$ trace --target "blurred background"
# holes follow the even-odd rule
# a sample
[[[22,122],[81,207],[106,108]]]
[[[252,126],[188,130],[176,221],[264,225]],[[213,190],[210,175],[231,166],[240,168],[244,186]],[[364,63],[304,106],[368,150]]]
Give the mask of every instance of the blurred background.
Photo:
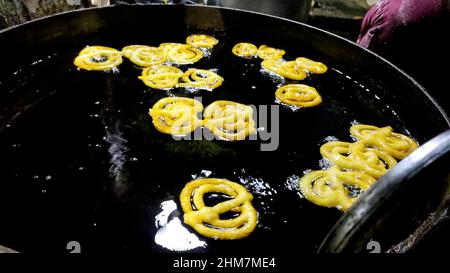
[[[223,6],[249,10],[275,15],[306,23],[335,33],[339,35],[355,41],[358,35],[362,19],[367,10],[379,0],[183,0],[69,0],[0,0],[0,29],[21,23],[44,16],[60,12],[87,7],[129,3],[185,3],[189,4]]]

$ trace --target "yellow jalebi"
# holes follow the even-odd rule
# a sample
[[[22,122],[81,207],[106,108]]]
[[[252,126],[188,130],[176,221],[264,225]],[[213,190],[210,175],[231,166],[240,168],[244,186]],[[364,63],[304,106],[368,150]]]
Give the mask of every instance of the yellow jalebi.
[[[184,215],[184,222],[200,234],[206,237],[221,240],[227,240],[240,239],[246,237],[252,233],[256,227],[257,223],[257,213],[251,203],[253,196],[241,185],[224,179],[206,178],[189,182],[184,188],[180,195],[180,200]],[[217,204],[213,206],[206,206],[203,198],[206,193],[222,194],[232,199]],[[229,219],[221,219],[220,215],[231,211],[239,214],[237,217]]]
[[[380,128],[375,126],[367,125],[359,124],[361,125],[353,125],[350,129],[351,134],[361,142],[368,146],[380,149],[388,153],[398,160],[402,159],[419,147],[413,139],[401,134],[394,133],[391,126]]]
[[[255,56],[257,54],[258,48],[253,44],[243,42],[235,45],[232,50],[232,53],[237,56],[241,57],[248,58]]]
[[[372,125],[360,125],[353,125],[350,129],[351,134],[359,140],[353,143],[337,141],[329,142],[321,146],[320,151],[323,157],[332,163],[331,167],[326,170],[314,171],[302,177],[300,181],[300,189],[304,196],[310,201],[321,206],[332,207],[337,207],[345,212],[357,199],[357,196],[350,196],[350,188],[356,188],[360,191],[364,191],[374,182],[397,164],[396,159],[402,159],[417,148],[417,143],[412,139],[406,136],[393,132],[391,127],[386,127],[380,128]]]
[[[180,87],[194,88],[201,89],[211,90],[221,86],[223,82],[223,78],[217,74],[209,70],[197,69],[193,68],[188,70],[184,73],[180,79],[180,83],[177,85]]]
[[[197,114],[203,110],[203,105],[196,100],[182,97],[167,97],[160,100],[156,103],[153,106],[149,111],[149,113],[152,118],[155,128],[162,133],[174,135],[185,135],[193,131],[203,123],[198,119]]]
[[[285,78],[295,80],[302,80],[306,78],[307,76],[306,72],[303,67],[299,66],[295,61],[289,61],[283,64],[282,64],[280,68],[278,73]]]
[[[171,50],[177,46],[181,45],[183,44],[178,43],[174,43],[168,42],[170,43],[162,43],[159,45],[159,49],[161,49],[164,53],[164,54],[168,55],[170,51]]]
[[[283,49],[279,49],[271,47],[265,45],[261,45],[258,49],[257,53],[258,57],[265,60],[269,59],[272,60],[276,60],[281,59],[285,52]]]
[[[271,60],[269,59],[267,60],[262,61],[261,66],[265,69],[269,71],[277,74],[281,76],[280,73],[281,67],[283,64],[284,63],[278,60]]]
[[[357,199],[357,196],[351,196],[350,187],[363,191],[367,190],[376,180],[372,177],[364,173],[352,171],[341,171],[338,167],[334,166],[327,170],[314,171],[307,174],[301,178],[299,183],[301,192],[307,200],[318,205],[328,207],[335,207],[345,212]]]
[[[298,84],[289,84],[281,87],[276,91],[275,95],[277,99],[281,102],[285,104],[290,105],[301,107],[312,107],[320,104],[322,101],[321,97],[315,88],[306,85]]]
[[[148,86],[155,89],[168,89],[177,86],[180,77],[183,76],[183,72],[178,68],[165,65],[154,67],[148,67],[143,70],[142,74],[139,78]]]
[[[186,39],[186,43],[193,46],[197,47],[206,48],[213,48],[219,41],[215,38],[211,36],[203,34],[195,34],[188,36]]]
[[[297,65],[302,67],[311,73],[316,74],[321,74],[325,73],[328,69],[326,65],[320,62],[317,62],[304,57],[300,57],[295,60],[295,61],[297,64]]]
[[[194,63],[198,61],[203,57],[203,52],[198,49],[190,45],[182,44],[175,46],[169,51],[168,56],[169,60],[174,63],[182,65],[186,64],[190,64]]]
[[[271,72],[278,74],[278,75],[288,79],[297,80],[302,80],[306,78],[307,76],[305,69],[297,64],[295,61],[283,62],[279,60],[272,60],[268,59],[270,60],[264,60],[261,64],[263,68]]]
[[[145,67],[161,65],[167,61],[167,57],[165,53],[160,49],[156,47],[152,47],[143,45],[131,45],[123,48],[122,51],[123,55],[129,59],[130,61],[139,66]]]
[[[122,53],[119,51],[113,48],[101,46],[89,46],[80,51],[79,55],[75,58],[74,63],[79,68],[87,70],[103,71],[110,70],[115,68],[122,63]]]
[[[255,126],[255,122],[252,116],[253,114],[253,109],[249,106],[229,101],[215,101],[207,107],[204,112],[204,118],[203,125],[207,128],[214,134],[220,138],[232,141],[243,140],[249,135],[254,133],[256,131]]]
[[[332,141],[321,146],[320,151],[321,155],[341,169],[346,169],[358,171],[365,173],[377,179],[379,178],[396,165],[397,161],[391,155],[384,151],[376,149],[365,147],[364,143],[360,142],[351,143],[338,141]]]

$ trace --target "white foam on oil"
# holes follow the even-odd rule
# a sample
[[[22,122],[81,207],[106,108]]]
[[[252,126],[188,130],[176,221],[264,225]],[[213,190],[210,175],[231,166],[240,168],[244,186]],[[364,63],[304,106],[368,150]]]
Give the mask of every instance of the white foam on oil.
[[[174,217],[170,220],[170,215],[177,210],[177,204],[172,200],[168,200],[161,203],[160,208],[161,208],[161,212],[155,216],[155,224],[158,229],[154,239],[155,243],[167,249],[174,251],[185,251],[190,250],[201,247],[206,247],[207,243],[199,239],[196,235],[192,233],[186,228],[183,225],[178,217]]]

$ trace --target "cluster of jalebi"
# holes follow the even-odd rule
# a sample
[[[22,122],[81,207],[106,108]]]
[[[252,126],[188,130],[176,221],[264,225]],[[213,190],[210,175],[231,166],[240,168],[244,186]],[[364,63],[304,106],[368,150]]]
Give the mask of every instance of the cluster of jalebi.
[[[126,46],[120,51],[113,48],[98,46],[89,46],[82,50],[75,59],[74,64],[81,69],[103,71],[110,70],[115,68],[122,63],[122,57],[125,57],[138,66],[144,68],[143,72],[139,78],[148,86],[155,89],[167,89],[175,87],[185,87],[211,90],[221,85],[224,79],[212,71],[200,69],[190,69],[183,73],[180,69],[170,66],[171,64],[182,65],[192,64],[200,60],[205,55],[201,49],[210,49],[219,43],[217,39],[211,36],[203,34],[194,34],[187,37],[186,44],[174,43],[161,43],[159,47],[155,47],[144,45],[132,45]]]
[[[267,70],[285,78],[295,80],[302,80],[306,78],[307,76],[306,70],[296,64],[295,61],[285,62],[278,60],[272,60],[268,59],[270,60],[264,60],[261,64],[262,67]]]
[[[306,78],[308,73],[313,74],[322,74],[326,72],[328,68],[323,63],[317,62],[311,60],[306,58],[300,57],[293,61],[285,61],[281,59],[275,60],[264,60],[261,64],[263,68],[280,76],[287,79],[296,80],[302,80]]]
[[[306,58],[298,58],[294,61],[272,60],[264,60],[261,65],[265,69],[276,74],[288,79],[295,80],[302,80],[306,78],[308,73],[319,74],[325,73],[327,71],[327,67],[323,64],[319,62],[315,62]],[[275,93],[277,100],[281,103],[298,107],[311,107],[319,105],[322,101],[321,97],[315,88],[307,85],[299,84],[288,84],[277,89]]]
[[[350,129],[351,135],[358,140],[353,143],[337,141],[329,142],[321,146],[320,151],[323,157],[331,163],[331,167],[325,170],[313,171],[307,174],[300,179],[300,189],[305,198],[318,205],[328,207],[336,207],[344,212],[356,201],[360,194],[369,188],[369,186],[397,164],[397,161],[402,159],[416,149],[418,145],[414,140],[404,135],[393,132],[392,127],[386,127],[380,128],[373,125],[353,125]]]
[[[145,68],[139,78],[148,86],[155,89],[169,89],[175,87],[180,87],[201,89],[210,90],[217,88],[222,84],[223,78],[212,71],[192,68],[184,72],[177,68],[165,65]]]
[[[203,111],[203,105],[199,102],[193,99],[180,97],[168,97],[160,100],[148,111],[152,118],[155,128],[162,133],[174,135],[186,135],[201,126],[208,128],[215,135],[222,139],[232,141],[244,140],[248,135],[252,134],[256,131],[253,116],[253,109],[249,106],[229,101],[215,101],[206,108],[204,112],[204,119],[200,121],[198,114]]]
[[[237,44],[233,47],[232,52],[236,56],[248,58],[257,56],[264,60],[261,64],[264,69],[277,74],[285,78],[295,80],[302,80],[307,77],[307,73],[316,74],[322,74],[326,72],[328,68],[322,63],[318,62],[302,57],[297,58],[293,61],[284,61],[282,58],[285,53],[284,49],[279,49],[263,45],[258,48],[254,44],[242,42]]]
[[[217,39],[211,36],[203,34],[194,34],[187,37],[186,44],[176,43],[161,43],[159,47],[155,47],[144,45],[132,45],[126,46],[120,51],[113,48],[98,46],[88,46],[80,52],[74,63],[78,68],[89,70],[109,70],[116,67],[122,63],[122,56],[127,58],[136,65],[143,67],[155,66],[163,64],[169,61],[176,64],[191,64],[197,62],[203,57],[203,53],[199,48],[211,49],[218,43]]]
[[[157,66],[169,62],[180,65],[192,64],[200,60],[203,56],[203,52],[194,44],[166,43],[161,43],[158,47],[154,47],[142,45],[133,45],[127,46],[122,49],[122,54],[135,64],[142,67]]]
[[[319,62],[316,62],[306,58],[301,57],[293,61],[285,61],[281,59],[277,60],[264,60],[261,65],[265,69],[287,79],[296,80],[302,80],[306,78],[308,74],[322,74],[327,71],[327,67],[323,64]],[[277,89],[275,93],[277,100],[281,103],[298,107],[311,107],[319,105],[322,101],[321,97],[315,88],[307,85],[299,84],[288,84]]]
[[[227,240],[240,239],[246,237],[253,232],[257,224],[257,213],[251,203],[253,197],[244,186],[225,179],[207,178],[190,181],[183,189],[180,195],[180,200],[184,215],[184,222],[205,237],[223,240]],[[228,199],[213,206],[207,206],[204,201],[204,196],[211,193],[225,195]],[[220,215],[230,212],[237,214],[228,219],[222,219]]]
[[[284,49],[279,49],[267,46],[268,45],[261,45],[258,49],[254,44],[242,42],[235,45],[232,50],[232,53],[237,56],[246,58],[250,58],[256,56],[257,56],[262,59],[267,60],[276,60],[282,58],[282,57],[285,53]]]
[[[233,47],[232,52],[237,56],[247,58],[257,56],[264,60],[261,63],[262,68],[269,72],[273,73],[286,79],[301,81],[305,79],[310,74],[323,74],[328,70],[327,66],[320,62],[318,62],[302,57],[297,58],[292,61],[286,61],[282,58],[285,53],[284,50],[262,45],[258,49],[255,45],[248,43],[238,43]],[[310,107],[315,106],[321,103],[322,99],[315,89],[306,85],[289,85],[283,86],[277,90],[275,94],[278,101],[284,104],[291,105],[298,107]]]

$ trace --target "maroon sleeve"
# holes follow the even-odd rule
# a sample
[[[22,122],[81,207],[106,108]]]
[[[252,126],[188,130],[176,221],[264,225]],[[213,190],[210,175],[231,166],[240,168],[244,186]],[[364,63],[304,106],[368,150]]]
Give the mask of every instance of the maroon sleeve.
[[[450,63],[450,39],[448,39],[450,32],[450,15],[449,0],[380,0],[378,4],[370,9],[363,20],[359,37],[357,43],[384,57],[408,73],[427,89],[444,107],[450,114],[450,93],[448,87],[448,63]]]
[[[360,34],[357,41],[360,45],[382,54],[386,50],[386,46],[392,39],[398,29],[406,27],[409,25],[419,24],[425,22],[441,17],[444,13],[448,12],[448,0],[380,0],[377,4],[370,9],[365,16],[362,23]]]

